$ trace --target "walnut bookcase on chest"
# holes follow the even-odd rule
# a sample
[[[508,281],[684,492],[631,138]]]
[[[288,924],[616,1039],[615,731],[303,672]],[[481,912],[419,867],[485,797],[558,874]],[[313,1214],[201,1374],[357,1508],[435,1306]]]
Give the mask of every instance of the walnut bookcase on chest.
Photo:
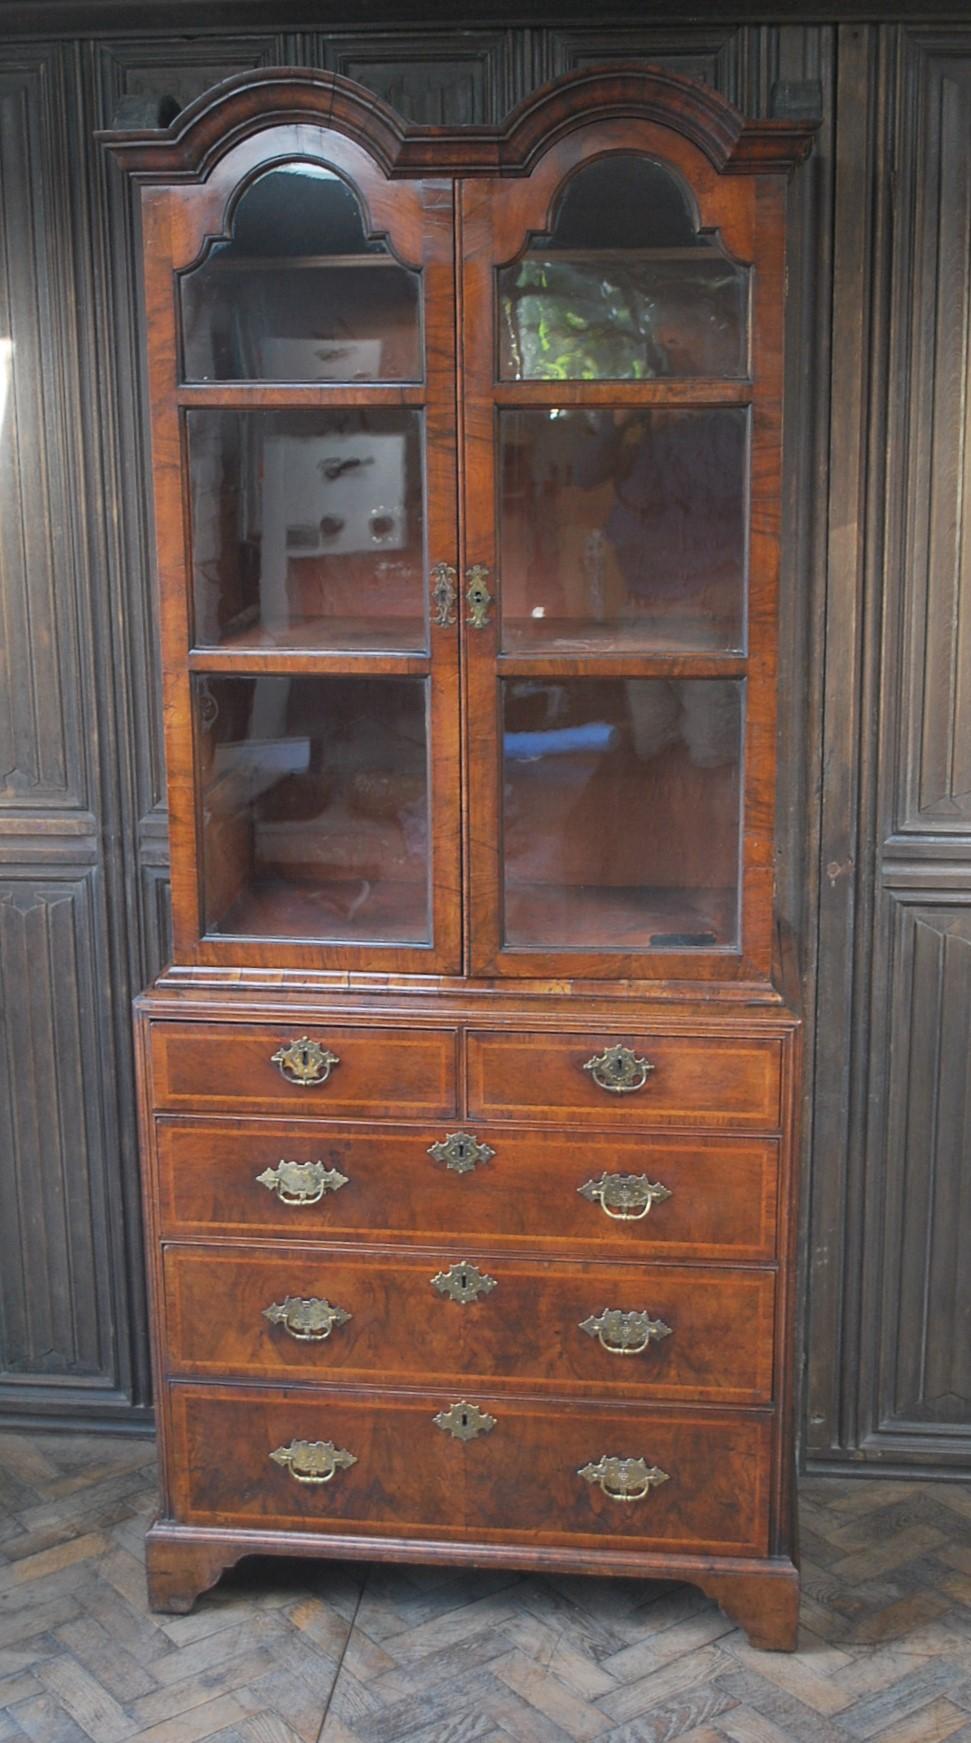
[[[109,135],[111,150],[140,187],[172,860],[174,961],[136,1008],[163,1496],[147,1545],[152,1604],[180,1611],[245,1553],[427,1560],[679,1578],[702,1585],[765,1647],[793,1646],[798,1600],[792,1497],[793,1114],[798,1084],[798,1018],[777,966],[773,901],[785,184],[812,131],[788,121],[746,123],[715,93],[664,71],[626,66],[576,74],[538,93],[499,130],[412,128],[351,82],[322,73],[266,69],[221,84],[163,131]]]

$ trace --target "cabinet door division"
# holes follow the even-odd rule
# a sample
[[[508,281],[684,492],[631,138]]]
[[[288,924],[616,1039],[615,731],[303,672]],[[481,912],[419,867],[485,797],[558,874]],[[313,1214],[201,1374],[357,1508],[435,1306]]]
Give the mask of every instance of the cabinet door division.
[[[682,1578],[707,1590],[765,1647],[793,1647],[798,1603],[792,1500],[792,1274],[799,1024],[773,910],[785,181],[812,141],[805,123],[745,121],[713,91],[665,71],[630,66],[580,72],[540,91],[496,131],[409,127],[366,90],[328,73],[261,70],[222,83],[161,131],[106,136],[140,189],[172,855],[174,962],[136,1005],[163,1501],[147,1542],[152,1605],[181,1611],[245,1553],[402,1559]]]

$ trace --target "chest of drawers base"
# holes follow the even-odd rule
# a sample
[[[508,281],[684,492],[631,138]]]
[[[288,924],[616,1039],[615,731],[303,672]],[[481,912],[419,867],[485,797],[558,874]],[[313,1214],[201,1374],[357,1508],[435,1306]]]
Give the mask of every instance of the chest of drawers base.
[[[467,1008],[352,1001],[280,1011],[212,997],[194,1013],[156,993],[142,1000],[137,1017],[163,1499],[146,1547],[152,1607],[183,1612],[229,1567],[250,1553],[447,1563],[692,1581],[720,1603],[757,1646],[794,1647],[799,1582],[792,1553],[791,1320],[792,1307],[793,1091],[798,1024],[777,1006],[754,1012],[604,1006],[594,1027],[508,1000]]]

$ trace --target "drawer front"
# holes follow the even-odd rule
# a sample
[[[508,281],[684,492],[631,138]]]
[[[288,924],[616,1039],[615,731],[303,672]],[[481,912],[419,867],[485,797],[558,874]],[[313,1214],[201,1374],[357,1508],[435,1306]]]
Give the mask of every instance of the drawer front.
[[[624,1407],[564,1405],[478,1394],[470,1401],[494,1425],[463,1441],[434,1422],[458,1401],[448,1390],[394,1398],[327,1390],[311,1393],[174,1384],[168,1392],[174,1515],[180,1522],[207,1526],[477,1540],[619,1547],[633,1543],[671,1551],[755,1555],[767,1553],[771,1418],[758,1415],[682,1415]],[[605,1490],[620,1486],[641,1496],[616,1500]],[[602,1460],[644,1461],[621,1469]]]
[[[396,1238],[439,1236],[444,1228],[468,1239],[484,1235],[537,1248],[565,1245],[580,1257],[641,1255],[727,1259],[743,1262],[771,1259],[775,1254],[778,1180],[778,1141],[724,1136],[630,1138],[583,1132],[536,1132],[464,1122],[458,1129],[462,1143],[447,1147],[452,1125],[371,1128],[295,1122],[161,1120],[156,1124],[161,1232],[166,1237],[245,1236]],[[468,1139],[492,1152],[474,1158]],[[444,1143],[445,1154],[428,1152]]]
[[[661,1401],[762,1404],[771,1402],[775,1273],[694,1267],[576,1265],[484,1255],[453,1243],[422,1256],[380,1251],[353,1255],[341,1249],[279,1248],[269,1256],[230,1247],[169,1246],[163,1252],[168,1354],[172,1374],[284,1381],[404,1382],[410,1384],[538,1386],[646,1396]]]
[[[158,1108],[345,1118],[368,1114],[388,1120],[405,1116],[432,1118],[448,1116],[456,1106],[455,1033],[449,1031],[331,1026],[306,1028],[298,1023],[273,1025],[158,1023],[151,1026],[151,1047],[154,1099]]]
[[[468,1105],[471,1117],[495,1119],[571,1120],[574,1124],[684,1127],[701,1125],[730,1129],[775,1129],[780,1125],[781,1037],[611,1035],[591,1030],[574,1034],[469,1033],[468,1042]],[[615,1046],[625,1049],[620,1057],[609,1055]]]

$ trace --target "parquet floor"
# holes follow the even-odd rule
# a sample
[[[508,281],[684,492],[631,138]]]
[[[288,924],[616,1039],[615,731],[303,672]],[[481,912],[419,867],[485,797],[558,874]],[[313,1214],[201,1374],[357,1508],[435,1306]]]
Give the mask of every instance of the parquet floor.
[[[633,1582],[527,1577],[510,1574],[264,1561],[243,1564],[186,1617],[150,1616],[145,1605],[141,1537],[154,1505],[154,1454],[146,1440],[0,1433],[0,1743],[381,1743],[751,1743],[971,1743],[971,1486],[817,1479],[802,1485],[804,1628],[801,1650],[791,1657],[754,1653],[716,1607],[689,1588]]]

